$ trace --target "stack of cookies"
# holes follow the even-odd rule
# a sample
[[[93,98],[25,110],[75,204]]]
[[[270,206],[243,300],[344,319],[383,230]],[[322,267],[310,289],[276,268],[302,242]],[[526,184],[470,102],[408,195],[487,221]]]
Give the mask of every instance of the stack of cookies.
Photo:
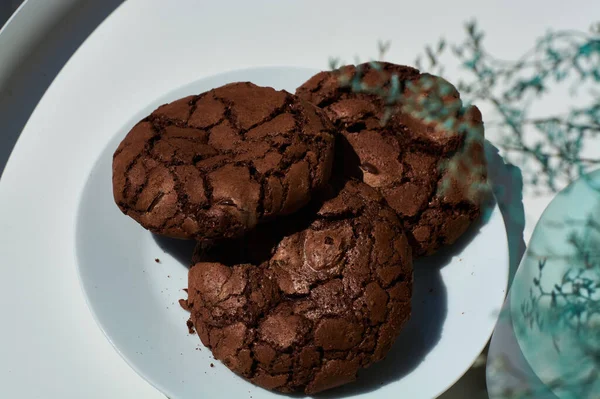
[[[455,88],[443,79],[407,67],[386,63],[370,63],[317,74],[296,90],[296,95],[248,83],[234,83],[163,105],[133,127],[115,152],[113,160],[113,189],[115,201],[121,210],[154,234],[197,241],[189,272],[187,308],[191,312],[190,322],[205,346],[231,370],[265,389],[312,394],[356,380],[358,370],[384,358],[410,316],[414,258],[431,254],[456,241],[479,216],[486,180],[482,119],[477,107],[464,107]]]

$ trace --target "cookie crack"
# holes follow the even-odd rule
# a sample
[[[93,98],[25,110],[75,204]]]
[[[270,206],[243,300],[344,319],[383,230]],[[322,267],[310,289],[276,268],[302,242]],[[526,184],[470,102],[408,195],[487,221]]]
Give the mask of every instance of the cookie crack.
[[[261,120],[262,121],[257,122],[246,129],[240,129],[240,134],[244,137],[247,132],[259,126],[269,122],[276,118],[278,116],[285,113],[286,109],[293,105],[294,101],[292,96],[288,94],[285,99],[283,104],[277,107],[266,117]]]
[[[161,136],[160,132],[157,132],[154,136],[150,138],[144,152],[141,152],[137,158],[136,156],[136,162],[144,156],[150,157],[152,158],[151,152],[155,144],[160,140]],[[131,201],[126,202],[134,205],[138,202],[140,194],[141,194],[148,183],[148,176],[151,172],[153,168],[149,170],[145,167],[147,166],[143,164],[142,165],[145,171],[144,177],[144,181],[135,193]],[[128,169],[127,174],[127,181],[130,182],[129,177],[129,172],[133,167],[135,163],[132,163]]]
[[[237,116],[233,110],[235,106],[234,102],[230,100],[220,97],[213,93],[213,98],[218,101],[223,105],[225,109],[224,114],[224,119],[228,121],[238,132],[242,130],[238,122]]]
[[[189,120],[196,110],[197,108],[197,102],[201,99],[209,94],[209,92],[206,92],[196,96],[190,101],[191,105],[189,112],[189,114],[187,120],[189,123]]]

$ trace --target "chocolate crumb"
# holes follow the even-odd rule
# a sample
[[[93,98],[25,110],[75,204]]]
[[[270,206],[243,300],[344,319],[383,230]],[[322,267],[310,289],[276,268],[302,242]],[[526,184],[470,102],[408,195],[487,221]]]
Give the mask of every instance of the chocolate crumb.
[[[180,299],[179,302],[180,305],[184,310],[189,311],[190,309],[188,302],[184,299]]]
[[[210,363],[210,367],[213,368],[214,368],[214,364],[212,363]]]
[[[187,324],[189,334],[195,334],[195,331],[194,326],[191,320],[189,320],[185,323]]]
[[[159,258],[155,258],[155,262],[158,263],[160,263],[161,262]]]

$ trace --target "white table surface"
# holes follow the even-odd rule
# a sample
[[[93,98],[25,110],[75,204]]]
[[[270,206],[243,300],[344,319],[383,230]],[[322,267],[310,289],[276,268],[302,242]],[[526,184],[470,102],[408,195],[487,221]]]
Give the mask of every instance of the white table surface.
[[[156,96],[188,81],[229,69],[255,65],[294,65],[326,68],[329,55],[340,55],[350,62],[355,54],[375,55],[376,40],[392,38],[392,47],[388,59],[401,63],[412,63],[415,53],[442,36],[459,39],[463,37],[461,22],[475,15],[487,33],[486,44],[499,55],[508,58],[518,55],[549,27],[558,28],[587,29],[593,10],[600,11],[595,1],[571,1],[566,8],[563,1],[531,2],[498,0],[485,2],[473,1],[440,2],[438,11],[420,33],[402,31],[403,12],[408,6],[423,13],[432,9],[431,2],[401,7],[399,2],[361,2],[367,7],[359,9],[350,1],[324,6],[318,1],[312,1],[313,10],[338,11],[337,26],[325,40],[312,36],[307,27],[306,40],[323,43],[320,48],[313,48],[310,56],[285,44],[283,35],[273,35],[265,26],[256,25],[253,39],[272,43],[252,52],[241,50],[241,54],[219,54],[219,63],[205,63],[206,59],[217,56],[217,50],[205,47],[202,54],[188,54],[186,64],[178,65],[176,77],[157,82],[154,87],[138,91],[127,101],[141,101],[148,96]],[[60,87],[49,86],[78,47],[92,34],[90,41],[98,48],[98,43],[135,37],[136,29],[127,21],[142,19],[159,27],[161,18],[168,18],[168,10],[160,0],[130,0],[120,6],[118,0],[28,0],[0,34],[0,120],[2,124],[0,152],[0,173],[4,168],[11,150],[43,94],[56,95]],[[53,324],[37,325],[38,333],[53,336],[53,347],[41,346],[36,343],[2,342],[0,349],[0,391],[25,398],[165,398],[132,371],[111,347],[94,323],[84,303],[68,297],[80,299],[81,295],[75,276],[67,276],[62,282],[63,298],[48,298],[49,305],[70,304]],[[485,398],[485,373],[483,364],[478,364],[441,398]],[[523,237],[527,241],[537,220],[552,196],[533,197],[526,190],[523,200],[526,221]],[[293,16],[310,18],[313,23],[330,23],[330,14],[310,12],[296,2],[272,2],[269,7],[291,7]],[[366,18],[375,12],[380,13],[381,23],[352,40],[344,40],[343,32],[351,32],[357,17]],[[9,314],[8,320],[30,326],[36,309],[18,309],[18,303],[5,304],[0,308]],[[15,347],[20,348],[32,363],[29,369],[15,368],[5,362],[4,352],[14,354]],[[24,279],[5,281],[1,283],[22,285],[24,296],[41,284]],[[196,22],[201,21],[204,14],[219,10],[220,6],[199,2]],[[19,2],[0,2],[0,24]],[[169,66],[163,61],[159,66],[138,72],[141,79]],[[159,34],[149,39],[169,53]],[[287,21],[275,21],[275,26],[285,30]],[[111,29],[105,29],[105,18],[110,18]],[[277,55],[269,50],[277,46],[282,49]],[[230,38],[251,45],[240,36]],[[195,22],[192,16],[182,24]],[[110,74],[110,70],[102,70],[99,75]],[[182,26],[182,33],[190,31]],[[11,266],[2,264],[3,270]],[[147,57],[141,53],[134,56]]]

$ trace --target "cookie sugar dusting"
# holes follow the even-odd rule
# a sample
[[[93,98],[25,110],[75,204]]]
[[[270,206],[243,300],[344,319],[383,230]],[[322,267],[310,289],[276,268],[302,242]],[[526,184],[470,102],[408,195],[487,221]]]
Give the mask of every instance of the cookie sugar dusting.
[[[117,148],[113,158],[113,192],[115,201],[122,211],[153,232],[172,237],[202,240],[237,237],[263,220],[295,212],[310,201],[312,195],[327,183],[331,170],[334,143],[333,126],[318,108],[286,92],[258,86],[251,83],[232,83],[202,94],[184,98],[162,106],[134,126]]]
[[[264,388],[285,392],[301,391],[312,394],[353,381],[360,369],[382,359],[390,349],[401,328],[410,317],[412,285],[412,262],[411,249],[396,214],[375,190],[363,183],[350,181],[336,194],[317,208],[308,208],[277,223],[260,225],[254,233],[232,245],[206,250],[199,246],[189,276],[189,306],[193,323],[203,343],[212,350],[214,356],[239,375]]]

